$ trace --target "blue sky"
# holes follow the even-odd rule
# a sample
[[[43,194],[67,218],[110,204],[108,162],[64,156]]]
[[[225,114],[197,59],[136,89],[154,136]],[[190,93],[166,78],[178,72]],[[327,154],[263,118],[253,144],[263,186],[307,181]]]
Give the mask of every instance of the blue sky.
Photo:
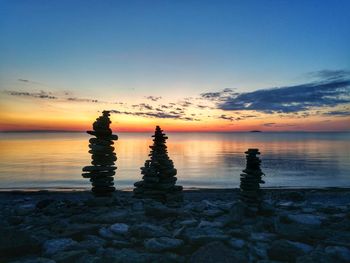
[[[291,87],[314,81],[310,73],[325,70],[350,70],[350,1],[345,0],[329,1],[276,1],[89,1],[34,1],[0,0],[0,89],[8,91],[51,92],[56,94],[67,93],[85,97],[103,100],[112,98],[126,100],[132,100],[150,95],[174,98],[197,96],[203,93],[219,91],[229,88],[241,93],[276,87]]]

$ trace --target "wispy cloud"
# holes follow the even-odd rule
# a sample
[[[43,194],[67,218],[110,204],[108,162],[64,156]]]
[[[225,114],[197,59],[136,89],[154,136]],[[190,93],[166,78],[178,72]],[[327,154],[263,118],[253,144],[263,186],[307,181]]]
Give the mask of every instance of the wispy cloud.
[[[148,117],[152,118],[169,119],[176,119],[190,121],[199,121],[199,119],[196,119],[191,117],[185,116],[182,114],[172,111],[168,113],[164,112],[158,112],[160,111],[152,112],[140,111],[136,112],[124,111],[114,110],[110,110],[111,113],[118,114],[122,114],[136,116]]]
[[[145,98],[152,101],[157,101],[161,99],[163,97],[159,96],[146,96]]]
[[[31,97],[43,99],[57,99],[57,97],[52,95],[51,93],[48,93],[44,91],[36,92],[32,92],[14,91],[3,91],[7,94],[13,96]]]
[[[327,116],[335,116],[346,117],[350,117],[350,110],[339,110],[337,111],[332,111],[324,112],[323,114]]]

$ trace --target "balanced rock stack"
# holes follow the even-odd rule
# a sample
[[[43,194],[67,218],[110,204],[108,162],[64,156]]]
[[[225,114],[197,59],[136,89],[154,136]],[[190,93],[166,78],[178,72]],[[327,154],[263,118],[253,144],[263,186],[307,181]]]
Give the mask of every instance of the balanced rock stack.
[[[134,196],[138,198],[151,198],[163,202],[180,201],[183,199],[182,194],[182,186],[176,186],[175,184],[177,180],[176,176],[177,171],[174,167],[173,161],[170,159],[167,152],[166,139],[168,139],[159,126],[156,126],[155,134],[152,136],[154,143],[151,147],[150,160],[146,160],[144,167],[141,167],[141,174],[143,174],[142,181],[136,182],[134,185]]]
[[[256,156],[260,154],[259,149],[249,149],[245,152],[247,161],[245,170],[243,170],[243,174],[241,174],[240,181],[240,190],[241,190],[240,194],[241,200],[248,204],[253,205],[259,205],[262,197],[260,187],[260,183],[266,183],[262,179],[263,172],[261,171],[260,166],[261,160]]]
[[[102,116],[98,117],[93,124],[93,131],[87,131],[87,133],[95,136],[97,138],[92,138],[88,141],[90,142],[89,146],[91,150],[88,152],[92,154],[92,166],[87,166],[83,168],[83,172],[85,172],[81,175],[85,178],[90,178],[90,182],[92,182],[92,192],[97,196],[107,196],[111,194],[115,189],[113,179],[114,181],[115,170],[118,168],[113,165],[117,159],[116,155],[114,152],[114,147],[110,146],[114,144],[113,140],[117,140],[118,136],[113,134],[109,126],[111,122],[109,118],[109,111],[103,111]]]

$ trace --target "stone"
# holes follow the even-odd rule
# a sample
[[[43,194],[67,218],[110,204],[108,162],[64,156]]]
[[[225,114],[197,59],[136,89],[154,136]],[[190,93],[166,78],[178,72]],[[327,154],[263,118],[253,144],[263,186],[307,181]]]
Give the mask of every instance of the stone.
[[[158,238],[154,238],[148,239],[144,241],[144,246],[148,251],[153,252],[161,252],[165,251],[178,249],[179,247],[183,246],[184,242],[182,240],[178,239],[171,238],[167,237],[160,237]]]
[[[319,216],[308,214],[292,214],[288,215],[288,217],[289,220],[295,223],[304,224],[314,226],[316,227],[321,225],[322,224],[322,220],[323,218]]]
[[[19,216],[25,216],[30,214],[34,212],[36,207],[35,206],[34,204],[26,204],[18,206],[15,210],[15,214]]]
[[[169,231],[163,227],[162,226],[158,226],[147,223],[140,223],[142,224],[137,224],[133,226],[130,228],[130,232],[134,235],[138,237],[144,238],[163,237],[170,237],[171,235]]]
[[[85,239],[83,241],[79,242],[79,247],[87,250],[92,253],[96,253],[97,250],[102,247],[106,246],[107,242],[106,240],[97,236],[93,235],[87,235]]]
[[[204,227],[202,228],[187,228],[182,235],[184,239],[185,239],[191,244],[199,244],[208,243],[214,241],[225,241],[230,239],[231,238],[220,229],[209,227]]]
[[[270,242],[275,239],[276,239],[276,235],[271,233],[263,232],[254,232],[250,234],[250,239],[255,242]]]
[[[129,226],[127,224],[121,223],[116,223],[112,225],[109,228],[112,232],[119,235],[123,235],[127,234],[129,230]]]
[[[231,238],[228,242],[228,243],[230,246],[231,247],[237,249],[242,249],[246,244],[246,242],[245,241],[241,239]]]
[[[271,246],[268,250],[268,255],[270,259],[284,261],[293,262],[295,261],[297,257],[304,255],[312,250],[312,247],[306,244],[301,243],[297,242],[293,242],[288,240],[277,240],[273,241]]]
[[[206,244],[193,253],[189,261],[191,263],[223,263],[244,262],[249,262],[245,255],[241,252],[233,250],[229,248],[221,242],[216,241]]]
[[[340,262],[350,262],[350,251],[348,248],[339,246],[329,246],[325,248],[325,252],[329,255],[336,260]]]
[[[45,241],[43,245],[43,249],[44,255],[52,255],[65,250],[70,247],[78,244],[77,242],[69,238],[62,238],[58,239],[53,239]]]

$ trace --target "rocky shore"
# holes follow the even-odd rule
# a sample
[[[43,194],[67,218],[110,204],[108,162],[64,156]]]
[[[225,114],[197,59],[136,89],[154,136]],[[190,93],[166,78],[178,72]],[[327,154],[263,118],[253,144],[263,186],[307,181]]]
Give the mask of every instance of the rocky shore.
[[[113,198],[95,198],[88,192],[0,192],[0,262],[52,263],[75,262],[79,263],[108,262],[262,262],[350,262],[350,189],[265,189],[263,208],[258,215],[250,214],[244,205],[238,201],[238,190],[184,190],[184,202],[180,205],[174,204],[167,206],[152,200],[142,200],[133,198],[131,192],[119,191],[113,193]]]

